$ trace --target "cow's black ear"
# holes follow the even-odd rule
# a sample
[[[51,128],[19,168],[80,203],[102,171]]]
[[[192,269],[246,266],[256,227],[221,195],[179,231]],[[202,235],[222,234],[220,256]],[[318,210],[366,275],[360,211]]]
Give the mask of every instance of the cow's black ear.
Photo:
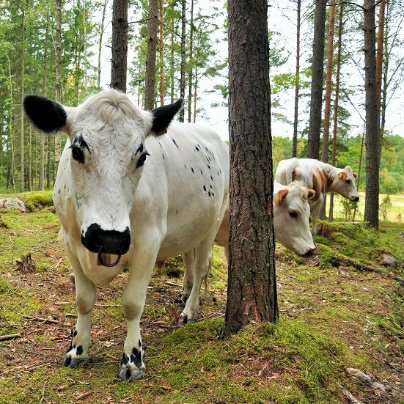
[[[52,101],[45,97],[29,95],[24,98],[24,109],[26,114],[35,127],[47,133],[55,132],[65,127],[67,117],[65,109],[59,103]]]
[[[166,133],[167,128],[175,115],[181,108],[183,104],[183,100],[179,99],[177,102],[157,108],[152,111],[153,115],[153,121],[151,130],[154,134],[159,135]]]

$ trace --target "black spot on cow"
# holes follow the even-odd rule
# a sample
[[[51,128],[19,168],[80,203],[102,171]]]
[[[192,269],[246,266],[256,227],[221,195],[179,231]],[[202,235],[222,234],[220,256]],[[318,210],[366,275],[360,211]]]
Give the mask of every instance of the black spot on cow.
[[[172,138],[172,141],[177,148],[179,149],[179,147],[174,138]]]
[[[195,150],[199,152],[200,150],[200,149],[197,144],[195,147]]]
[[[193,173],[195,172],[193,167],[191,167],[192,174]]]
[[[201,175],[203,175],[203,170],[201,168],[200,171]]]
[[[132,349],[131,362],[133,362],[137,367],[141,367],[142,363],[142,352],[135,347]]]
[[[211,166],[208,164],[207,166],[210,171],[211,167]]]
[[[67,356],[65,359],[64,364],[65,367],[68,367],[70,364],[72,360],[71,356]]]
[[[215,192],[212,192],[212,196],[213,198],[215,194],[213,193]]]
[[[137,150],[135,154],[137,154],[143,152],[144,146],[143,148],[143,144],[140,144],[140,145]]]
[[[129,361],[129,357],[124,353],[123,353],[121,361],[121,365],[126,365]]]
[[[129,380],[131,376],[131,373],[130,368],[127,368],[126,373],[126,379]]]
[[[211,196],[211,192],[209,190],[208,195],[210,198]]]
[[[211,175],[210,177],[212,181],[214,180],[213,176]]]
[[[213,189],[213,186],[210,184],[209,188],[212,189]]]
[[[164,154],[162,154],[162,158],[164,161],[165,158]]]
[[[205,185],[203,185],[204,192],[205,191],[207,191],[207,189]]]
[[[73,335],[74,338],[77,334],[78,333],[77,330],[74,330]]]
[[[83,347],[80,345],[79,345],[76,350],[76,352],[79,356],[80,355],[83,353]]]
[[[139,347],[143,346],[142,345],[141,341],[139,339],[138,342]]]

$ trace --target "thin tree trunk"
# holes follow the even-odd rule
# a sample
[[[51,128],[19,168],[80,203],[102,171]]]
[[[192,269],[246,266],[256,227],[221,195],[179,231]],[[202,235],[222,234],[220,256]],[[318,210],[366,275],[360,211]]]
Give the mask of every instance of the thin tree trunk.
[[[180,78],[180,98],[183,99],[185,98],[185,85],[186,87],[185,79],[186,57],[186,52],[185,48],[186,40],[186,0],[181,0],[182,9],[181,20],[181,49],[180,51],[181,55]],[[179,121],[184,122],[184,108],[182,108],[179,113]]]
[[[192,122],[192,92],[193,86],[192,82],[193,66],[193,46],[194,26],[193,28],[194,20],[194,0],[191,0],[190,21],[190,28],[189,51],[189,61],[188,84],[188,122]]]
[[[32,175],[32,125],[29,125],[28,132],[28,182],[27,180],[28,190],[31,191],[32,191],[32,184],[33,180]]]
[[[197,113],[197,101],[198,83],[198,68],[196,65],[195,70],[194,87],[193,104],[193,121],[195,124]]]
[[[105,20],[106,10],[108,2],[108,0],[104,0],[102,15],[102,18],[100,26],[99,42],[98,47],[98,53],[97,74],[97,88],[100,88],[101,76],[101,62],[102,50],[103,40],[105,25]]]
[[[338,112],[339,106],[340,84],[341,63],[342,51],[342,43],[343,21],[343,3],[340,4],[339,15],[338,42],[338,48],[336,64],[336,77],[335,96],[334,105],[333,128],[333,133],[332,156],[332,165],[336,165],[337,134],[338,128]],[[332,221],[334,218],[334,193],[331,193],[330,198],[329,220]]]
[[[322,157],[322,161],[328,163],[329,158],[328,154],[329,140],[330,118],[331,114],[331,103],[332,83],[333,67],[334,45],[334,32],[336,9],[336,0],[331,0],[328,23],[327,44],[327,60],[326,75],[325,98],[325,108],[323,130]]]
[[[174,38],[176,31],[176,27],[175,22],[174,13],[172,13],[171,22],[170,47],[171,45],[170,58],[170,102],[174,104],[175,84],[175,72],[174,67],[175,69],[174,48]],[[173,9],[175,6],[175,0],[172,5]]]
[[[127,71],[127,61],[128,39],[128,0],[114,0],[113,3],[112,30],[112,49],[111,72],[111,87],[126,93]]]
[[[379,162],[380,144],[379,131],[376,75],[375,26],[375,0],[364,0],[364,25],[365,79],[366,101],[366,169],[367,173],[366,180],[365,221],[374,228],[378,228],[379,222],[378,214],[379,210]]]
[[[160,70],[159,68],[160,76],[159,88],[160,100],[160,106],[164,105],[165,91],[165,85],[164,62],[164,0],[159,0],[159,11],[160,15],[159,28],[159,44],[160,66]]]
[[[49,13],[47,13],[47,22],[45,32],[44,54],[43,69],[42,92],[45,97],[47,95],[48,75],[48,52],[49,30]],[[39,182],[39,186],[40,190],[45,190],[45,141],[46,137],[42,135],[40,138],[40,167]]]
[[[318,159],[319,157],[321,119],[323,83],[324,42],[325,36],[326,4],[327,0],[316,0],[313,47],[312,64],[311,100],[310,103],[310,117],[308,143],[308,157]]]
[[[9,108],[8,137],[10,145],[10,150],[11,154],[10,161],[9,179],[7,185],[7,186],[11,185],[14,191],[15,189],[15,150],[14,146],[13,121],[14,100],[13,81],[12,77],[11,62],[9,57],[7,56],[8,65],[9,91],[10,100],[11,100]]]
[[[159,13],[158,4],[158,0],[149,0],[149,15],[147,27],[148,27],[147,42],[146,76],[145,77],[145,107],[147,110],[151,110],[155,107],[156,75],[156,59],[157,41],[158,19]]]
[[[297,137],[298,127],[299,105],[300,79],[300,42],[301,20],[301,0],[297,0],[297,21],[296,44],[296,57],[295,80],[295,89],[294,112],[294,121],[293,136],[292,153],[292,157],[297,157]]]
[[[384,133],[381,131],[382,127],[380,119],[381,115],[381,100],[382,82],[384,51],[384,38],[385,18],[385,14],[386,0],[381,0],[379,6],[379,15],[377,37],[376,69],[376,92],[377,102],[378,120],[379,126],[380,146],[379,159],[381,159],[382,148],[381,146]],[[383,128],[384,131],[384,125]]]
[[[248,2],[242,0],[228,0],[229,24],[229,82],[230,164],[230,241],[229,274],[225,323],[225,334],[233,333],[250,322],[276,321],[278,315],[274,253],[275,249],[272,216],[272,195],[273,189],[271,139],[271,126],[267,10],[267,0]]]
[[[25,73],[25,11],[23,8],[22,12],[21,35],[21,67],[20,74],[21,78],[20,87],[20,170],[21,168],[20,177],[20,190],[23,191],[25,190],[25,137],[24,114],[24,110],[23,106],[25,83],[24,85]]]

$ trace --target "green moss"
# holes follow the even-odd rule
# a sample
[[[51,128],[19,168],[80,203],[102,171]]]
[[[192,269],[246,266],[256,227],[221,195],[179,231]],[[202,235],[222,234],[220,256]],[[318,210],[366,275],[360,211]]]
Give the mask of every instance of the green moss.
[[[33,212],[44,208],[53,206],[52,191],[36,191],[34,192],[28,192],[17,194],[16,196],[24,201],[25,205],[29,211]]]

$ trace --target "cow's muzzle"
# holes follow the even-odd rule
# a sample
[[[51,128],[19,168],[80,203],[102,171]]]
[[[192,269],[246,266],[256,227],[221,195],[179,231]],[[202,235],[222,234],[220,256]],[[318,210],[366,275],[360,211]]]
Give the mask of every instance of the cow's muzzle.
[[[85,234],[81,236],[82,244],[90,251],[97,254],[98,258],[98,263],[103,266],[112,267],[118,264],[121,256],[128,252],[130,245],[130,232],[128,227],[122,232],[114,230],[104,230],[97,224],[91,224],[88,228]],[[118,256],[116,258],[111,256]]]

